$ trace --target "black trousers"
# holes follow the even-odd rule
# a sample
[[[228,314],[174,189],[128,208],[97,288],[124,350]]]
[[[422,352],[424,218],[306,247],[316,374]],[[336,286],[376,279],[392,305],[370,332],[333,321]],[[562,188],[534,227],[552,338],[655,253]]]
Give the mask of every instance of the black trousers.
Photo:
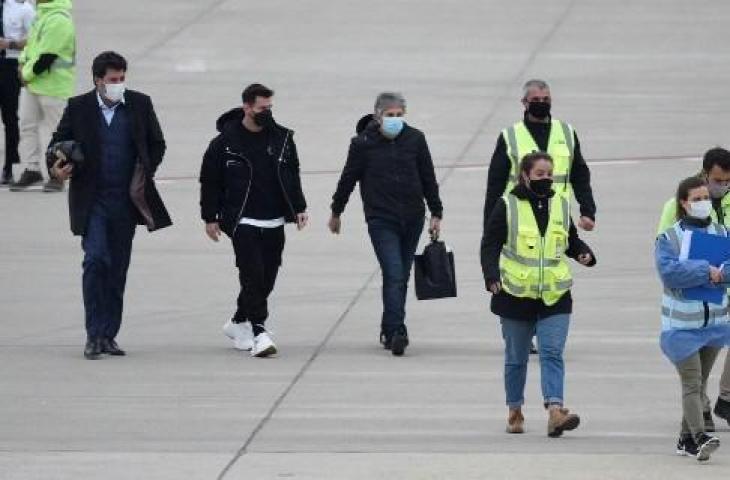
[[[18,75],[18,64],[17,60],[11,59],[0,59],[0,116],[5,127],[5,156],[4,171],[10,173],[13,163],[20,163],[18,150],[19,140],[19,120],[18,116],[19,100],[21,85]]]
[[[236,265],[239,271],[240,291],[237,304],[237,310],[233,318],[233,323],[251,322],[254,336],[264,331],[264,324],[269,315],[268,308],[268,298],[273,290],[282,260],[282,255],[285,243],[284,227],[270,228],[262,228],[245,225],[239,225],[233,237],[233,244],[236,260]]]

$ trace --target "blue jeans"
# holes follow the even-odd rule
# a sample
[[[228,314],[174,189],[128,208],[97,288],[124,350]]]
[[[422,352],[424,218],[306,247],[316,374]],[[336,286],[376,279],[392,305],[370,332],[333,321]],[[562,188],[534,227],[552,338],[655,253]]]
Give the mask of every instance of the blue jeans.
[[[93,206],[88,222],[86,232],[82,240],[82,247],[85,253],[83,264],[83,295],[85,310],[86,329],[88,337],[103,337],[114,339],[118,333],[121,325],[124,293],[128,268],[130,263],[132,243],[136,227],[136,223],[133,212],[124,202],[112,207],[99,202]]]
[[[374,250],[381,268],[383,281],[382,290],[383,312],[381,322],[381,330],[387,336],[392,335],[396,330],[404,325],[406,299],[408,282],[415,254],[424,225],[424,216],[408,221],[401,221],[377,217],[368,219],[368,230]]]
[[[564,377],[564,370],[563,353],[569,329],[569,314],[561,314],[530,321],[501,318],[502,332],[505,343],[505,366],[504,377],[507,405],[511,408],[517,408],[524,404],[524,390],[526,381],[530,347],[533,336],[537,337],[541,374],[541,386],[545,405],[556,404],[563,405]]]

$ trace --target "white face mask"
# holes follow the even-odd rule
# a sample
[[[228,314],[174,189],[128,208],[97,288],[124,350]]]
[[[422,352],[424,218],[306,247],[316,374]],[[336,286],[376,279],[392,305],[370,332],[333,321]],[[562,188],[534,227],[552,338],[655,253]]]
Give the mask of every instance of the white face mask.
[[[709,200],[700,200],[698,201],[690,202],[689,206],[690,206],[688,214],[691,217],[704,220],[711,216],[712,208],[712,202]]]
[[[115,84],[104,84],[104,96],[110,101],[114,103],[122,102],[126,88],[124,83],[117,83]]]

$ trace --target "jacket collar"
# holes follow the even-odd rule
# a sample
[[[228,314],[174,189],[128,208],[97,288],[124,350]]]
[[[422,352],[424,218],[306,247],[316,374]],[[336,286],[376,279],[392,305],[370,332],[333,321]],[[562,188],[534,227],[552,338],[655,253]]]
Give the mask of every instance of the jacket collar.
[[[692,217],[686,216],[680,222],[680,226],[684,229],[706,229],[712,222],[711,218],[704,219],[700,219]]]

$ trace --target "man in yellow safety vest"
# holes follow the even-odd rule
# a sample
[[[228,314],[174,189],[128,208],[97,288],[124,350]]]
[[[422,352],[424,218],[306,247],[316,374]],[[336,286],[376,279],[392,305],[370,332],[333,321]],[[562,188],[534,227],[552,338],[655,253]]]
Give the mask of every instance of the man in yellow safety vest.
[[[574,194],[580,208],[580,217],[577,225],[587,231],[594,230],[596,209],[590,182],[590,171],[582,155],[578,138],[572,126],[566,122],[551,117],[551,108],[552,100],[549,86],[545,81],[533,79],[524,84],[522,103],[525,109],[523,120],[503,130],[500,134],[489,167],[484,213],[484,218],[488,219],[497,201],[515,186],[519,163],[525,155],[538,151],[548,152],[554,160],[554,190],[558,193]]]

